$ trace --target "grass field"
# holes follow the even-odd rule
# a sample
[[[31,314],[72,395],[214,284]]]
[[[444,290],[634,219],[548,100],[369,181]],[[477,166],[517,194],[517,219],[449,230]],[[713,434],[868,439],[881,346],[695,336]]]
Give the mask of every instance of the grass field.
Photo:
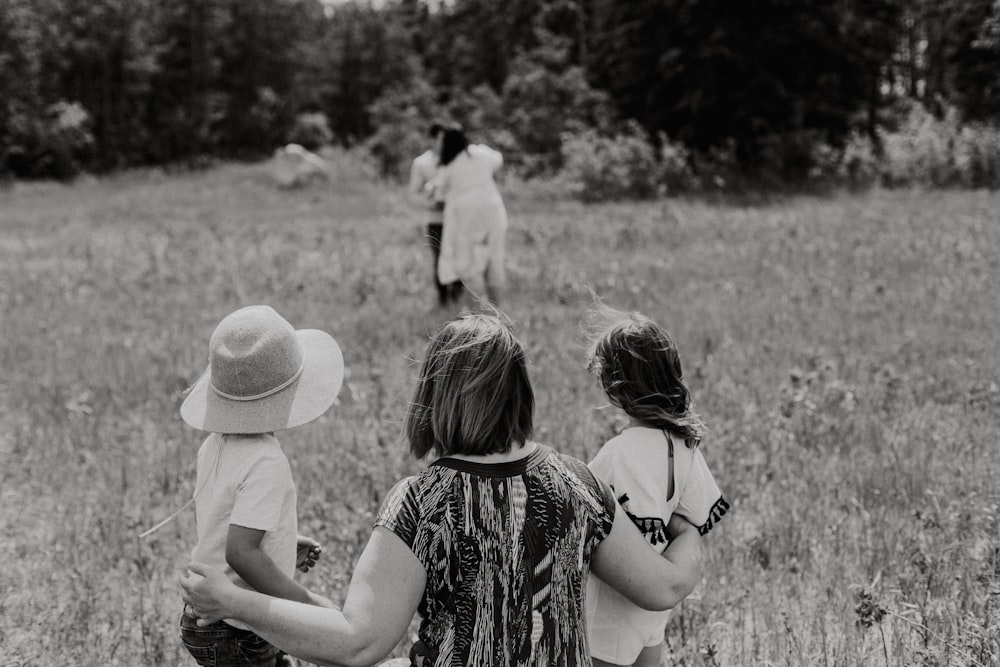
[[[536,437],[565,452],[588,459],[619,424],[586,374],[579,325],[592,288],[614,306],[640,309],[669,326],[678,340],[697,407],[710,426],[705,455],[734,507],[711,535],[706,580],[675,614],[666,637],[677,665],[1000,665],[1000,297],[1000,194],[977,192],[882,192],[744,204],[691,200],[583,206],[545,191],[508,185],[510,294],[505,305],[527,347],[537,399]],[[324,560],[303,582],[339,600],[381,499],[396,479],[421,467],[407,455],[401,436],[402,415],[426,336],[445,316],[434,309],[421,226],[398,189],[365,181],[343,164],[330,184],[292,192],[273,189],[260,166],[231,165],[200,173],[135,172],[74,185],[26,184],[0,193],[0,665],[189,665],[175,631],[180,604],[177,580],[196,537],[193,510],[142,542],[136,534],[183,504],[193,491],[195,453],[202,437],[179,420],[181,393],[207,363],[207,339],[220,317],[243,304],[270,303],[298,327],[326,328],[341,342],[350,371],[338,404],[324,419],[281,436],[299,488],[300,531],[325,543]]]

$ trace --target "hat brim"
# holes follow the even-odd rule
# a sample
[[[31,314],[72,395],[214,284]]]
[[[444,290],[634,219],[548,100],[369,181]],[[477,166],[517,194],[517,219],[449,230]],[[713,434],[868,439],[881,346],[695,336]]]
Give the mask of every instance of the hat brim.
[[[331,407],[342,385],[344,374],[344,360],[339,346],[330,335],[320,330],[304,329],[295,332],[303,350],[303,371],[297,380],[284,389],[266,397],[249,401],[241,401],[224,398],[212,390],[210,370],[206,371],[191,389],[180,409],[182,419],[194,428],[216,433],[251,434],[284,430],[305,424],[317,418]]]

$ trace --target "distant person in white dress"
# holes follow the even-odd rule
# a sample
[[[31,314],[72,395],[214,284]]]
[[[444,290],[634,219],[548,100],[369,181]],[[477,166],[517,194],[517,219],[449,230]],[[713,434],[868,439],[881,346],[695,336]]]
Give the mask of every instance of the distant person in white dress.
[[[428,130],[428,134],[431,143],[429,148],[413,160],[410,172],[409,191],[413,199],[420,208],[427,224],[426,236],[432,251],[433,278],[438,295],[439,306],[446,307],[459,298],[462,284],[456,281],[452,283],[442,283],[438,276],[438,267],[441,245],[444,202],[435,186],[435,176],[439,166],[440,137],[446,127],[441,121],[433,121]]]
[[[440,164],[436,179],[436,187],[445,204],[441,254],[438,266],[439,280],[445,284],[458,279],[475,294],[481,294],[481,284],[490,303],[498,304],[505,285],[504,257],[508,216],[494,177],[504,162],[502,156],[498,151],[481,144],[470,145],[463,131],[456,127],[447,127],[441,135]]]

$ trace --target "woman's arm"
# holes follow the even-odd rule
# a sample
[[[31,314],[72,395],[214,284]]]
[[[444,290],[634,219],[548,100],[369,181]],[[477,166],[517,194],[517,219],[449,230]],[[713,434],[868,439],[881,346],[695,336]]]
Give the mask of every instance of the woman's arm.
[[[247,583],[256,591],[272,596],[295,601],[308,603],[310,599],[309,591],[281,571],[274,562],[261,548],[261,543],[266,531],[247,528],[231,524],[228,529],[225,557],[228,565]]]
[[[623,510],[617,506],[611,532],[598,546],[591,563],[592,572],[638,606],[650,610],[671,609],[691,593],[701,576],[701,542],[696,530],[680,530],[661,556],[652,550]]]
[[[266,640],[292,655],[320,665],[370,665],[376,663],[391,651],[406,632],[425,587],[426,574],[420,562],[400,538],[384,527],[376,527],[356,566],[342,611],[303,604],[274,598],[236,587],[219,570],[197,563],[189,565],[190,571],[205,578],[189,577],[181,582],[185,600],[199,615],[199,624],[205,625],[224,618],[231,618],[245,623]]]

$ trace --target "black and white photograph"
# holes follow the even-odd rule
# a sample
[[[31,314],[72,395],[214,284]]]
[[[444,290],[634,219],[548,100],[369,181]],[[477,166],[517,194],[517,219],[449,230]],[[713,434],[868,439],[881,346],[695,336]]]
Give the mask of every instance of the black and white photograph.
[[[0,667],[1000,667],[1000,0],[0,0]]]

